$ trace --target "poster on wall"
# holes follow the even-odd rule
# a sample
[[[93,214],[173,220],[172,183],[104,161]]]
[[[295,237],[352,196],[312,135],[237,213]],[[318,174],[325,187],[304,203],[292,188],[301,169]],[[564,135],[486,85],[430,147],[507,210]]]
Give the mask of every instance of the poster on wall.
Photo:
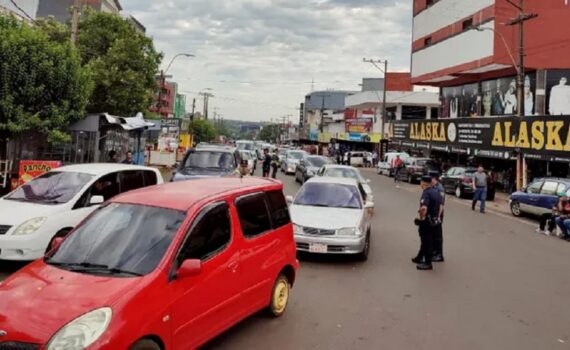
[[[18,184],[20,186],[43,174],[61,166],[61,162],[57,161],[28,160],[21,160],[19,163],[19,171],[18,175],[19,179]]]
[[[373,126],[373,119],[365,118],[367,119],[358,119],[346,120],[345,122],[346,128],[346,132],[351,133],[367,133],[371,131]]]
[[[547,81],[546,85],[547,95],[547,110],[549,115],[570,115],[570,81],[569,83],[570,75],[570,70],[549,70],[546,77]]]
[[[482,116],[493,116],[514,115],[518,114],[517,85],[516,77],[509,77],[490,80],[482,82]],[[525,74],[524,85],[524,94],[525,108],[524,115],[527,116],[535,115],[534,100],[535,102],[536,74]]]
[[[479,86],[478,83],[468,84],[460,86],[442,88],[442,118],[453,118],[474,116],[478,116],[478,106]]]

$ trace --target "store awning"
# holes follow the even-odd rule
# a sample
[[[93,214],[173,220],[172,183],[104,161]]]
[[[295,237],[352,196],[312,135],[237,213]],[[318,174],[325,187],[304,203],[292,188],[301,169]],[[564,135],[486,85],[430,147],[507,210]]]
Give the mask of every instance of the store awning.
[[[144,120],[142,113],[139,112],[135,117],[120,117],[114,116],[104,113],[103,115],[108,123],[111,124],[120,125],[124,130],[131,131],[142,129],[146,129],[153,126],[154,128],[155,124]]]

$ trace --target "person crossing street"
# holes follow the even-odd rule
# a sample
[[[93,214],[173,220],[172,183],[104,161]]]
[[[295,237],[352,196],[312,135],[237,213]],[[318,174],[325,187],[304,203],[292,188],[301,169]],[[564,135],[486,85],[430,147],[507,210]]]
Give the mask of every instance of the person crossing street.
[[[271,163],[272,170],[271,177],[275,180],[277,176],[277,172],[280,166],[281,166],[278,154],[280,150],[276,149],[273,154],[271,158],[272,158]]]
[[[480,212],[485,214],[485,210],[488,188],[488,177],[484,170],[483,166],[479,166],[477,171],[474,175],[473,180],[473,188],[474,192],[472,204],[472,210],[474,211],[476,207],[477,202],[480,201]]]
[[[271,156],[269,155],[269,151],[267,148],[263,150],[264,154],[264,159],[262,165],[262,171],[263,177],[269,177],[270,170],[271,166],[272,160]]]
[[[439,223],[439,217],[441,216],[442,204],[442,199],[439,193],[431,184],[432,180],[430,176],[423,176],[421,180],[421,187],[423,191],[420,202],[420,207],[418,211],[418,217],[414,222],[418,227],[421,243],[420,250],[416,257],[412,258],[412,262],[415,263],[418,270],[433,270],[432,260],[434,249],[434,241],[436,228]]]

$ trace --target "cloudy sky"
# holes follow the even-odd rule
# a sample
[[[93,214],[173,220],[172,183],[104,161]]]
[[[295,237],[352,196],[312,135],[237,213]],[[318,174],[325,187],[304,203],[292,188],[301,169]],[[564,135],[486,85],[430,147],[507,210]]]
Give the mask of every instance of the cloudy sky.
[[[161,1],[139,0],[121,0],[125,12],[134,15],[147,27],[147,34],[153,37],[156,47],[165,54],[163,69],[176,53],[195,53],[196,59],[180,58],[176,60],[169,72],[179,84],[180,90],[188,96],[188,109],[199,92],[209,88],[216,97],[210,101],[210,114],[214,108],[227,119],[257,120],[267,121],[286,115],[298,116],[298,107],[314,84],[314,89],[357,90],[362,77],[373,77],[381,75],[375,68],[362,62],[362,58],[387,58],[391,64],[390,71],[409,71],[411,26],[411,0],[169,0]],[[197,105],[201,111],[202,105],[200,98]]]

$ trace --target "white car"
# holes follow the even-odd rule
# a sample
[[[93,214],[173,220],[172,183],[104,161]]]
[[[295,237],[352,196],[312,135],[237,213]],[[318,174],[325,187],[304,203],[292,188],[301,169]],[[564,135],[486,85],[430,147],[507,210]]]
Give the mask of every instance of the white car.
[[[377,170],[378,168],[378,174],[383,174],[387,176],[393,176],[392,161],[399,155],[403,162],[405,162],[411,156],[407,153],[403,152],[390,152],[386,153],[378,163]]]
[[[105,201],[121,193],[140,188],[163,183],[163,178],[157,169],[139,166],[120,164],[82,164],[57,168],[36,178],[0,199],[0,260],[29,261],[42,257],[49,248],[54,238],[64,236]]]
[[[299,191],[295,198],[289,197],[291,218],[294,225],[294,235],[298,251],[323,254],[331,253],[336,254],[350,254],[357,255],[362,260],[367,260],[370,248],[372,208],[373,203],[365,201],[365,194],[360,183],[353,179],[345,178],[315,177],[306,182]]]
[[[300,150],[288,150],[284,158],[281,163],[281,170],[286,174],[294,174],[299,163],[301,159],[305,158],[308,154],[307,152]]]
[[[363,188],[365,192],[366,196],[366,200],[369,202],[374,203],[374,199],[373,192],[369,184],[370,180],[364,178],[361,174],[359,170],[351,166],[340,165],[332,164],[327,164],[320,168],[318,172],[317,171],[317,176],[326,177],[333,177],[348,178],[353,179],[359,182]]]

